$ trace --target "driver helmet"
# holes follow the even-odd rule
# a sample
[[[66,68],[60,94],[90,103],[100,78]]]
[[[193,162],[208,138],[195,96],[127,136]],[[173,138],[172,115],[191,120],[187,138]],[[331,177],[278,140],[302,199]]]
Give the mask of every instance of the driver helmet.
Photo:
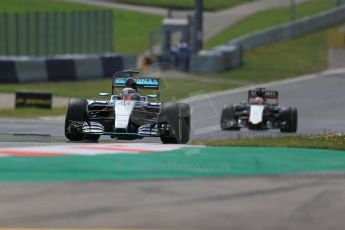
[[[135,79],[131,78],[129,78],[125,83],[125,87],[122,92],[122,98],[125,100],[137,100],[139,96],[137,89],[137,84]]]
[[[260,105],[264,104],[264,99],[261,97],[257,97],[254,99],[254,103],[258,105]]]
[[[122,92],[122,99],[127,100],[133,100],[135,99],[135,95],[137,94],[135,90],[132,88],[124,88]]]
[[[125,83],[125,88],[131,88],[136,91],[137,91],[137,84],[135,79],[133,78],[128,78],[126,82]]]

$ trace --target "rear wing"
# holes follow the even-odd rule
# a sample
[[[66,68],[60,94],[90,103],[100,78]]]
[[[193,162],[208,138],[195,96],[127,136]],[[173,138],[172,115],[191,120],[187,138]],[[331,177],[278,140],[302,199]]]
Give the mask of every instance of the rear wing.
[[[150,77],[135,77],[119,76],[115,76],[114,78],[113,76],[112,89],[112,95],[117,95],[122,93],[116,90],[117,89],[121,89],[125,87],[125,84],[128,79],[131,78],[135,79],[137,84],[137,88],[139,89],[152,90],[156,90],[156,93],[153,95],[156,95],[156,102],[160,102],[160,82],[158,78]]]
[[[137,86],[140,89],[150,89],[159,90],[160,83],[158,78],[150,77],[140,77],[136,78],[133,78],[136,80]],[[125,86],[126,81],[130,78],[128,77],[114,77],[113,80],[113,88],[124,88]]]
[[[256,97],[260,97],[264,99],[267,104],[278,105],[279,92],[274,90],[267,90],[264,88],[256,88],[258,89],[250,90],[248,92],[248,103],[250,104],[254,103],[254,101]]]

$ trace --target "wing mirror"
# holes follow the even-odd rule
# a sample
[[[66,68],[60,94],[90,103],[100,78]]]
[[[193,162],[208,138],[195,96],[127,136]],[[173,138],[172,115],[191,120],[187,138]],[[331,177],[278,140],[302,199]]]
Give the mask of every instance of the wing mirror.
[[[103,92],[99,93],[99,96],[103,96],[104,97],[109,96],[109,93],[101,93]]]

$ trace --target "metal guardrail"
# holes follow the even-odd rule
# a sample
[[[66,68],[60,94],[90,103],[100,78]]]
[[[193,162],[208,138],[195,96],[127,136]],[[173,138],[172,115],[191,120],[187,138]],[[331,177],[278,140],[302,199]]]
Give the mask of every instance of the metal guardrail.
[[[9,56],[19,56],[23,55],[34,56],[64,54],[89,54],[109,52],[113,52],[113,15],[111,10],[104,11],[62,12],[47,12],[25,13],[0,13],[0,55]]]

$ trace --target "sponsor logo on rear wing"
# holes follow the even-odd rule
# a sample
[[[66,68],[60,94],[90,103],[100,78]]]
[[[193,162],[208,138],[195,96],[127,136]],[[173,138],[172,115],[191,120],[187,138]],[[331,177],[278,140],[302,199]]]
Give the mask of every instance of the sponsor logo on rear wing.
[[[279,92],[274,90],[267,90],[263,88],[259,88],[257,89],[248,91],[248,103],[252,104],[253,103],[254,103],[256,97],[260,97],[264,99],[266,104],[277,105],[278,105],[278,102]]]
[[[270,90],[264,90],[260,91],[256,90],[249,90],[248,93],[248,98],[251,98],[262,97],[266,99],[278,99],[279,95],[279,93],[278,91]]]
[[[142,77],[138,78],[134,78],[136,81],[138,88],[155,89],[159,89],[159,87],[160,83],[158,78],[148,77]],[[116,87],[124,87],[126,82],[128,79],[128,77],[117,77],[113,79],[113,86]]]

